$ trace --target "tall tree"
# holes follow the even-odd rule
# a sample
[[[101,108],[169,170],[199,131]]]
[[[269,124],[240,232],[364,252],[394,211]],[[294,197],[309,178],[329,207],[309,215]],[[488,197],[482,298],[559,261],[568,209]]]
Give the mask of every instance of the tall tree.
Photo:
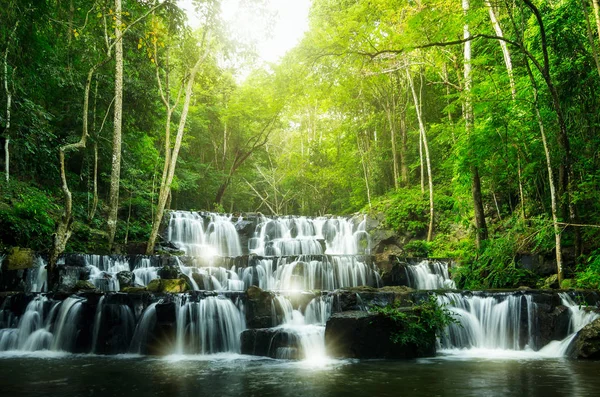
[[[112,250],[116,231],[119,202],[119,197],[121,162],[122,129],[123,93],[123,42],[122,38],[123,18],[122,4],[121,0],[115,0],[114,4],[115,8],[115,79],[115,96],[114,107],[113,130],[113,143],[111,167],[110,187],[107,222],[108,230],[108,249]]]

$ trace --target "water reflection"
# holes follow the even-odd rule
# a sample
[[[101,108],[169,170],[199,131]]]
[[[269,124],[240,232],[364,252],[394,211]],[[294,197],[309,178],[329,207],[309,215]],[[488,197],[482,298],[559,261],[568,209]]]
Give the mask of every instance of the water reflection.
[[[572,361],[563,359],[542,360],[520,359],[507,360],[497,359],[480,359],[460,360],[441,357],[411,361],[345,361],[333,360],[318,366],[311,366],[304,363],[227,354],[204,356],[170,356],[163,358],[154,358],[130,356],[62,356],[58,359],[40,356],[11,356],[4,354],[0,356],[0,388],[4,395],[35,396],[165,396],[198,396],[202,395],[227,396],[398,396],[402,395],[419,396],[572,396],[594,395],[600,387],[600,380],[597,376],[600,366],[599,362]]]

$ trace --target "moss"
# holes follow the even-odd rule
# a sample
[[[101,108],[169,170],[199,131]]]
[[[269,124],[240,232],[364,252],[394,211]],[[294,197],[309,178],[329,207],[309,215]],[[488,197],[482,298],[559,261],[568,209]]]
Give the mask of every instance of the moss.
[[[73,288],[74,291],[85,290],[95,290],[96,288],[94,284],[87,280],[79,280],[75,285]]]
[[[399,294],[403,294],[412,292],[415,290],[407,286],[387,286],[385,287],[379,288],[378,291],[385,292],[391,292]]]
[[[575,288],[575,280],[573,279],[564,279],[563,281],[562,279],[561,286],[560,284],[561,289],[571,289]]]
[[[121,290],[121,291],[127,293],[138,293],[147,292],[147,291],[146,287],[126,287]]]
[[[26,248],[14,247],[10,250],[6,260],[6,270],[16,270],[25,269],[33,267],[35,256],[33,250]]]
[[[161,293],[159,292],[176,293],[180,293],[186,291],[188,287],[187,283],[185,279],[154,279],[148,284],[147,289],[150,292]]]

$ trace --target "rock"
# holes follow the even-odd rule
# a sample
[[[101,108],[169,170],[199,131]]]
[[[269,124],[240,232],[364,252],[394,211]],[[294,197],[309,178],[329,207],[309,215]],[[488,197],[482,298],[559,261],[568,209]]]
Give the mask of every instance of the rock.
[[[73,291],[90,290],[96,290],[96,289],[95,285],[91,282],[87,280],[80,280],[75,283],[75,284],[73,288]]]
[[[155,279],[149,282],[147,287],[147,291],[157,293],[179,293],[183,292],[187,290],[187,283],[185,279]]]
[[[389,286],[406,286],[409,284],[408,277],[406,271],[406,266],[409,265],[405,262],[399,262],[393,255],[390,259],[390,262],[393,263],[389,271],[384,272],[382,275],[382,280],[384,285]]]
[[[575,280],[573,279],[566,279],[562,280],[560,287],[562,289],[571,289],[575,288]]]
[[[28,248],[12,247],[9,252],[5,259],[5,270],[11,271],[16,270],[21,270],[30,268],[34,266],[35,255],[34,251]]]
[[[423,345],[419,346],[409,343],[404,345],[392,342],[392,333],[401,332],[390,318],[384,316],[363,311],[350,311],[333,314],[327,323],[325,333],[325,342],[328,355],[337,358],[356,358],[360,359],[379,358],[411,358],[431,356],[435,355],[435,335],[423,335]]]
[[[58,280],[56,288],[59,291],[70,291],[74,289],[78,281],[84,281],[88,280],[90,275],[90,271],[88,268],[76,266],[57,266],[58,276]],[[109,278],[111,277],[107,275]]]
[[[135,275],[133,272],[127,271],[121,271],[116,274],[117,280],[119,281],[119,285],[121,289],[133,286],[135,281]]]
[[[600,359],[600,319],[597,319],[586,326],[578,332],[574,343],[575,349],[572,357],[587,359]]]
[[[147,292],[147,291],[146,287],[130,286],[131,287],[126,287],[121,289],[121,292],[128,293],[138,293]]]
[[[304,357],[301,346],[300,339],[296,333],[291,329],[277,328],[265,328],[261,329],[248,329],[242,332],[241,337],[241,353],[244,354],[269,357],[273,358],[290,359],[299,359]]]
[[[65,254],[64,255],[64,265],[67,266],[80,267],[84,267],[87,265],[85,257],[83,254],[69,253]]]
[[[246,320],[248,328],[266,328],[271,327],[280,323],[280,316],[273,317],[273,309],[272,311],[274,294],[272,292],[264,291],[258,287],[254,286],[250,286],[246,291],[246,295],[248,299],[246,303]]]
[[[180,273],[179,268],[170,266],[163,266],[162,268],[158,270],[158,276],[162,279],[178,279],[180,275]]]
[[[558,278],[557,274],[553,274],[545,279],[543,284],[542,289],[554,289],[559,288],[558,279]]]

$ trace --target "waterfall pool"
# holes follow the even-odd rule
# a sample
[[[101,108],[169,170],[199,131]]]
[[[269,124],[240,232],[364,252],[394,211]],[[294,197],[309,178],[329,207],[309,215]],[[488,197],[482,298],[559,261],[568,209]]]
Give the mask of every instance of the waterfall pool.
[[[78,355],[55,353],[19,353],[3,352],[0,356],[0,388],[2,395],[33,396],[206,396],[377,396],[577,396],[596,395],[600,387],[600,362],[516,357],[511,359],[477,358],[442,354],[434,358],[403,361],[381,360],[329,360],[322,362],[288,361],[229,354],[186,356],[171,356],[156,358],[132,355],[110,356]]]

